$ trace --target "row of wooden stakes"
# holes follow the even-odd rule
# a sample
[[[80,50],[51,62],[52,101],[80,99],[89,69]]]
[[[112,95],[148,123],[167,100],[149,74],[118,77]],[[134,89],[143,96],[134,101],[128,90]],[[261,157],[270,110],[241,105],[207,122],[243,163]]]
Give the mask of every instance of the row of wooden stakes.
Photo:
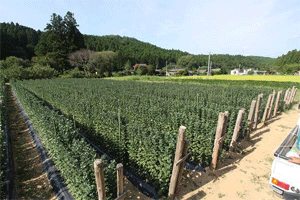
[[[185,161],[191,154],[188,150],[189,141],[185,137],[186,127],[182,126],[179,129],[172,174],[170,182],[168,195],[171,200],[175,198],[176,193],[180,190],[180,183],[182,176]],[[227,136],[226,127],[229,115],[228,111],[223,112],[225,113],[220,112],[219,116],[214,145],[212,157],[211,168],[215,171],[217,168],[218,162],[223,145],[223,143]],[[263,94],[259,94],[257,100],[252,100],[248,116],[248,129],[245,138],[250,139],[250,133],[256,130],[259,122],[259,118]],[[276,101],[275,100],[276,93],[274,90],[273,93],[269,95],[268,99],[261,122],[265,125],[267,120],[270,119],[273,109],[273,118],[277,115],[279,111],[279,104],[282,93],[282,91],[278,91]],[[98,196],[98,200],[105,200],[106,198],[104,176],[103,165],[102,160],[98,159],[94,162],[94,168],[95,172]],[[123,165],[119,163],[116,168],[117,172],[117,200],[125,199],[129,195],[129,191],[124,191],[124,186]],[[237,146],[237,139],[238,139],[243,117],[245,113],[246,109],[242,108],[238,114],[229,150],[231,152],[235,151]],[[294,102],[294,100],[297,89],[294,85],[292,89],[288,89],[285,94],[283,110],[287,106]],[[275,102],[274,110],[273,108],[274,100]]]
[[[94,169],[96,181],[97,190],[98,196],[98,200],[106,200],[105,180],[104,177],[104,170],[103,161],[100,159],[96,159],[94,162]],[[126,198],[129,194],[129,192],[128,190],[124,192],[124,179],[123,168],[123,164],[119,163],[116,167],[117,175],[116,180],[117,178],[117,196],[116,200],[122,200]]]
[[[186,127],[181,126],[179,130],[178,137],[171,179],[169,187],[169,196],[171,200],[175,198],[176,193],[180,190],[180,183],[184,166],[184,162],[188,157],[192,153],[188,153],[188,145],[189,141],[185,137],[185,133]],[[223,143],[227,136],[226,131],[226,127],[229,116],[229,112],[225,111],[223,114],[222,111],[219,115],[218,123],[216,131],[215,139],[212,157],[211,168],[216,171],[217,167],[219,158],[223,145]],[[256,130],[258,125],[259,121],[260,110],[263,94],[259,94],[257,100],[252,100],[250,108],[248,118],[248,130],[245,138],[248,139],[250,138],[250,133]],[[281,97],[282,91],[278,91],[278,92],[274,108],[274,111],[273,106],[275,100],[276,92],[274,91],[269,96],[263,116],[262,121],[265,126],[266,120],[270,118],[273,111],[273,117],[277,116],[279,109],[279,102]],[[237,118],[235,126],[234,131],[230,145],[229,150],[231,152],[235,151],[237,146],[237,140],[239,136],[239,132],[241,127],[243,116],[245,113],[246,109],[242,108],[239,112]],[[284,104],[283,109],[290,104],[293,103],[297,89],[294,85],[292,89],[288,89],[285,94],[284,100]]]
[[[179,191],[180,182],[182,175],[185,161],[192,153],[187,153],[189,141],[185,139],[186,127],[180,126],[179,130],[177,143],[174,161],[173,169],[170,183],[169,188],[169,196],[171,200],[175,198],[176,191]],[[101,159],[96,159],[94,162],[94,167],[98,196],[98,200],[106,200],[105,182],[104,178],[104,174],[103,163]],[[122,200],[128,197],[130,190],[124,191],[124,183],[123,166],[120,162],[116,167],[117,173],[117,196],[116,200]]]
[[[227,111],[219,114],[218,124],[216,132],[213,152],[212,157],[211,167],[213,170],[217,169],[218,162],[221,150],[222,150],[223,142],[227,136],[226,129],[227,121],[229,116],[229,112]],[[249,140],[250,136],[250,133],[256,130],[259,122],[259,117],[261,109],[261,105],[263,94],[259,94],[257,100],[253,100],[250,107],[248,117],[248,129],[246,134],[245,139]],[[271,118],[271,114],[274,118],[280,111],[279,108],[280,98],[281,100],[282,91],[278,91],[276,101],[275,100],[276,94],[275,89],[272,94],[269,95],[265,109],[261,121],[265,126],[266,124],[267,120]],[[246,110],[247,109],[243,108],[239,111],[235,126],[231,142],[229,147],[229,151],[232,152],[236,150],[237,144],[237,140],[239,136],[239,132],[241,127],[243,116]],[[291,90],[290,87],[286,92],[284,97],[284,101],[283,110],[289,105],[294,102],[294,100],[297,89],[294,85]],[[273,116],[272,114],[273,110]]]

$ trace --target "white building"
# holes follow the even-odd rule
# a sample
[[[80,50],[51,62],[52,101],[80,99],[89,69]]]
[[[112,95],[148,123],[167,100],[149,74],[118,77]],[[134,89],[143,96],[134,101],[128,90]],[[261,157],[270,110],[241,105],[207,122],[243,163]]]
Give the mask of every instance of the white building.
[[[232,70],[231,71],[231,75],[248,75],[249,70],[250,71],[253,71],[254,73],[254,75],[256,75],[258,71],[258,70],[253,69],[255,68],[244,69],[236,68]]]

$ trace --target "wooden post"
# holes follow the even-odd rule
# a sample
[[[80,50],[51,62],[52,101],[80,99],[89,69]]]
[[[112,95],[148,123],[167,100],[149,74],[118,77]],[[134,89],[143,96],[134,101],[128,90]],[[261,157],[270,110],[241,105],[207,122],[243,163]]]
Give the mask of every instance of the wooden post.
[[[262,121],[265,126],[265,123],[268,112],[269,109],[272,96],[272,94],[270,94],[268,98],[268,99],[265,109],[263,116],[263,117]]]
[[[180,189],[180,182],[182,178],[183,168],[184,170],[184,163],[186,162],[181,162],[179,166],[179,174],[178,179],[176,185],[176,191],[179,191]],[[184,157],[186,154],[187,156],[188,150],[189,140],[187,139],[185,139],[184,147],[183,152]]]
[[[229,117],[229,111],[225,111],[224,113],[225,117],[225,123],[224,121],[225,125],[223,127],[223,135],[226,135],[227,128],[227,124]]]
[[[218,124],[215,136],[214,146],[213,150],[212,159],[211,168],[215,170],[217,166],[219,152],[220,150],[220,142],[223,132],[224,129],[225,115],[224,113],[220,113],[219,115]]]
[[[235,150],[236,145],[236,141],[238,137],[239,131],[241,127],[242,119],[245,112],[245,108],[244,108],[240,110],[239,111],[238,116],[236,122],[234,132],[232,138],[232,140],[230,144],[230,148],[229,151],[232,152]]]
[[[229,117],[229,111],[225,111],[224,113],[225,117],[224,122],[223,129],[221,137],[222,138],[219,142],[219,150],[220,152],[223,148],[223,145],[224,141],[226,138],[228,134],[226,133],[227,131],[227,124]],[[219,157],[219,154],[218,155]]]
[[[290,96],[288,100],[288,104],[289,104],[293,103],[293,99],[296,91],[296,87],[294,86],[293,85],[292,90]]]
[[[287,101],[288,105],[292,103],[292,98],[295,88],[295,87],[294,85],[290,93],[289,97]]]
[[[98,200],[106,200],[106,198],[105,183],[104,178],[103,163],[101,159],[96,159],[94,162],[94,168],[96,181],[98,197]]]
[[[176,190],[176,186],[179,175],[179,166],[181,165],[177,165],[177,163],[181,158],[183,154],[184,147],[185,141],[184,142],[185,137],[186,127],[182,126],[180,126],[178,136],[174,161],[173,167],[172,174],[169,187],[169,194],[168,194],[171,200],[173,200],[175,197]]]
[[[123,166],[120,162],[119,165],[118,163],[116,167],[117,173],[117,196],[118,198],[123,194],[124,190],[124,181],[123,170]]]
[[[295,102],[294,101],[297,89],[298,88],[295,88],[292,98],[292,99],[291,103]]]
[[[288,98],[287,99],[287,105],[291,104],[292,102],[292,97],[294,92],[296,88],[297,87],[293,86]]]
[[[290,88],[287,89],[289,90],[286,90],[284,98],[284,102],[285,102],[288,96]]]
[[[251,131],[252,131],[253,127],[254,120],[254,116],[256,105],[256,100],[253,100],[251,103],[251,104],[248,117],[248,130],[246,134],[246,139],[249,139]]]
[[[272,97],[271,101],[270,106],[268,113],[267,118],[268,120],[270,118],[273,107],[275,97],[276,93],[274,89],[273,91]]]
[[[288,91],[287,89],[285,95],[284,100],[284,104],[283,109],[285,109],[287,104],[287,102],[290,92],[290,88],[288,88]]]
[[[292,88],[291,98],[290,99],[290,103],[292,103],[292,101],[294,94],[297,89],[294,85]]]
[[[263,95],[264,94],[259,94],[258,97],[255,110],[255,115],[253,129],[256,130],[257,128],[258,123],[259,119],[260,108]]]
[[[277,97],[274,110],[273,115],[274,118],[277,114],[277,113],[279,106],[279,102],[281,97],[282,91],[278,91],[277,96]]]
[[[292,88],[289,93],[287,98],[286,99],[286,104],[287,106],[290,105],[291,97],[293,92],[294,92]]]

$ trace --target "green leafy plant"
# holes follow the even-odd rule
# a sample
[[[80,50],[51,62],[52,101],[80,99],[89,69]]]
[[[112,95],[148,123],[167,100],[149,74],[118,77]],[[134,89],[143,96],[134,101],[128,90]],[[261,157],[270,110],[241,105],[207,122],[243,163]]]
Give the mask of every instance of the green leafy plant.
[[[98,156],[95,151],[79,134],[77,129],[73,127],[73,122],[64,116],[59,114],[57,111],[51,110],[43,104],[45,103],[39,99],[32,93],[15,83],[12,83],[14,89],[24,108],[27,112],[34,126],[34,129],[38,132],[44,146],[60,171],[73,196],[77,199],[97,199],[96,186],[93,163]],[[106,181],[107,199],[114,199],[116,196],[116,180],[115,169],[116,165],[115,161],[108,163],[103,156],[102,158],[105,163],[104,171]]]
[[[29,91],[65,115],[76,120],[76,124],[97,145],[115,157],[117,161],[122,163],[139,174],[156,188],[160,194],[166,195],[169,186],[176,144],[178,128],[182,125],[187,127],[186,135],[190,142],[189,149],[192,154],[189,160],[205,166],[210,165],[219,112],[228,111],[230,113],[227,125],[227,137],[224,143],[224,153],[230,143],[239,109],[246,108],[246,112],[240,132],[241,138],[246,132],[248,111],[252,100],[257,98],[258,94],[263,93],[265,97],[274,91],[269,88],[249,88],[235,85],[230,87],[216,84],[211,80],[209,85],[205,84],[184,84],[164,82],[159,83],[151,82],[123,81],[100,79],[54,79],[52,80],[41,80],[17,81],[16,85]],[[262,108],[265,107],[267,99],[263,97]],[[261,112],[260,120],[263,113]]]

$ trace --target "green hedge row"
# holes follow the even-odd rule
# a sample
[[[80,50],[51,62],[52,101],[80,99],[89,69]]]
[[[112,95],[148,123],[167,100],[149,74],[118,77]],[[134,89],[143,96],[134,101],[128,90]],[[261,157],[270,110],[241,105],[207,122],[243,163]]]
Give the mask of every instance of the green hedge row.
[[[140,174],[147,180],[162,194],[166,194],[167,192],[171,175],[177,135],[179,125],[187,126],[187,136],[190,141],[189,151],[193,153],[190,160],[207,166],[211,161],[214,139],[219,112],[229,111],[230,115],[227,129],[228,135],[224,146],[228,149],[239,109],[246,108],[247,112],[244,118],[241,136],[248,130],[246,121],[251,101],[257,98],[257,94],[264,93],[262,105],[264,109],[269,94],[273,92],[271,88],[251,88],[235,86],[220,86],[213,84],[209,85],[170,83],[163,83],[109,80],[93,79],[54,79],[52,80],[41,80],[17,81],[18,85],[29,90],[55,108],[74,119],[96,144],[106,150],[121,162]],[[263,108],[260,117],[261,119],[263,112]]]
[[[71,193],[75,199],[97,199],[96,184],[95,180],[93,163],[97,156],[96,151],[79,135],[78,130],[73,127],[72,121],[54,111],[51,110],[43,105],[43,102],[34,95],[19,85],[13,82],[12,85],[16,94],[31,120],[34,128],[39,135],[45,148],[56,165],[59,169]],[[112,199],[116,197],[116,164],[114,160],[110,163],[106,163],[104,168],[105,172],[107,198]]]

